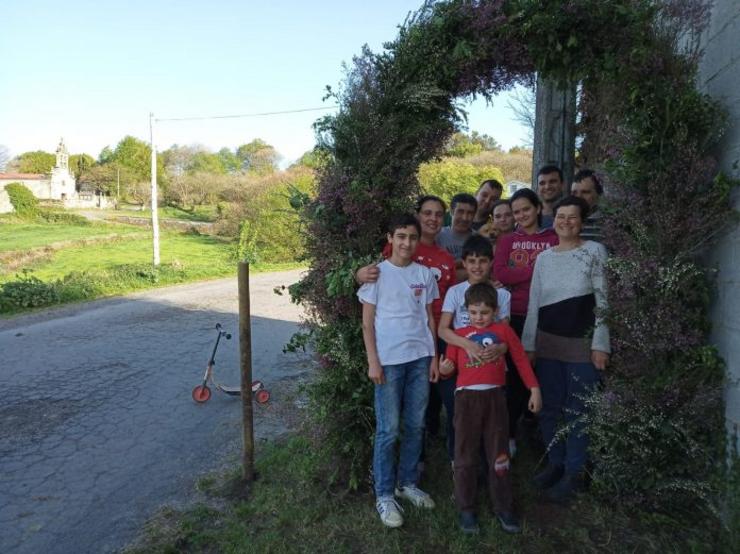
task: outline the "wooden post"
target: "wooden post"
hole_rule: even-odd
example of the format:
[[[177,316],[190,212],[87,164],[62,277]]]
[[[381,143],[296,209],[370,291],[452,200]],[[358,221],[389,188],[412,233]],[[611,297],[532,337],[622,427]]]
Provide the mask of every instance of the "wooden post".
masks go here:
[[[249,275],[249,263],[241,261],[238,265],[239,324],[240,365],[241,371],[241,387],[243,430],[243,479],[247,482],[254,481],[254,441],[253,418],[253,405],[251,385],[252,381],[251,319],[250,314]]]

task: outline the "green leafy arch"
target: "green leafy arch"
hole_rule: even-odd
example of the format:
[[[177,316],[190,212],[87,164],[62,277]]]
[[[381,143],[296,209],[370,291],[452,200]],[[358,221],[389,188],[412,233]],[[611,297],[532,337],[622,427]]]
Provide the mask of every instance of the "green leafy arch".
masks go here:
[[[488,98],[519,83],[531,84],[535,73],[560,82],[582,82],[584,92],[583,123],[590,164],[604,168],[611,203],[604,223],[612,258],[610,266],[611,329],[616,350],[606,389],[591,399],[590,425],[596,460],[595,491],[652,506],[711,504],[716,490],[710,482],[722,449],[722,362],[707,341],[708,277],[696,257],[730,217],[729,182],[718,175],[711,153],[722,132],[722,113],[716,103],[696,90],[697,49],[694,41],[708,19],[708,4],[697,0],[492,0],[427,2],[401,26],[397,39],[378,54],[366,48],[354,60],[340,89],[328,92],[339,102],[339,113],[316,122],[319,147],[330,155],[321,173],[317,197],[303,206],[310,271],[293,292],[307,307],[321,369],[311,390],[313,410],[325,434],[325,447],[338,461],[338,477],[360,486],[366,477],[373,430],[372,390],[366,371],[353,271],[377,257],[389,214],[409,208],[418,188],[416,173],[420,163],[438,156],[445,141],[465,118],[457,99],[477,95]],[[656,445],[650,452],[641,447],[647,439]]]

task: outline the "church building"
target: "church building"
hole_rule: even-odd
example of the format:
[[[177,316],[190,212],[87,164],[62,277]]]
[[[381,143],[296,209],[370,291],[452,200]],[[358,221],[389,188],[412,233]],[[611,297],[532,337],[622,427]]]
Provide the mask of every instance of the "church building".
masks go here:
[[[65,208],[100,208],[107,207],[107,197],[98,191],[78,191],[75,178],[69,171],[69,154],[62,138],[56,150],[56,162],[54,167],[46,174],[14,173],[0,173],[0,214],[14,211],[4,187],[11,183],[19,183],[25,186],[40,200],[57,201]]]

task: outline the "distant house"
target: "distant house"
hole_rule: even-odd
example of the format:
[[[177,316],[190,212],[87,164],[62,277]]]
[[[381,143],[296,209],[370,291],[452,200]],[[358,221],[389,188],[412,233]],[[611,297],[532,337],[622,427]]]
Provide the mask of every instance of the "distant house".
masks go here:
[[[525,188],[531,188],[531,184],[516,180],[506,182],[505,187],[506,197],[510,197],[518,190]]]
[[[0,214],[14,211],[4,187],[11,183],[19,183],[25,186],[40,200],[47,200],[60,201],[65,208],[100,208],[107,207],[108,203],[107,197],[99,191],[86,190],[81,192],[77,190],[75,177],[69,172],[69,154],[62,138],[56,150],[56,161],[55,165],[48,174],[10,173],[0,173]]]

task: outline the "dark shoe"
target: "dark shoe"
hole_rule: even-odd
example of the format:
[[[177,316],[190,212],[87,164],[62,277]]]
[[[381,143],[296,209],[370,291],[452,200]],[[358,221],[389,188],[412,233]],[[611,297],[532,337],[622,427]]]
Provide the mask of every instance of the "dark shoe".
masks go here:
[[[542,490],[547,489],[560,481],[564,473],[564,468],[562,464],[554,465],[548,464],[543,471],[537,474],[532,480],[533,484],[539,489]]]
[[[576,492],[582,489],[583,482],[580,476],[575,475],[565,474],[560,480],[545,492],[545,496],[549,501],[557,503],[564,504],[570,501],[574,497]]]
[[[461,529],[463,533],[468,534],[478,534],[480,529],[478,523],[475,513],[471,511],[461,511],[459,514],[459,524]]]
[[[501,525],[503,530],[508,533],[516,534],[521,533],[521,527],[520,523],[518,519],[513,512],[499,512],[495,515]]]

